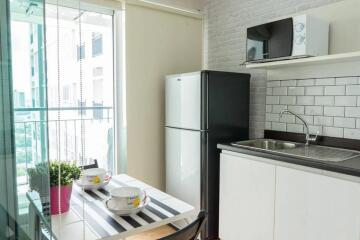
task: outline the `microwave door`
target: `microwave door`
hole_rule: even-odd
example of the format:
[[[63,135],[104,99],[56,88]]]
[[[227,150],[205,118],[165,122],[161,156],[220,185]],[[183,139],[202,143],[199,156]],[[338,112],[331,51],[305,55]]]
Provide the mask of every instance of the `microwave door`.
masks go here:
[[[269,40],[267,42],[268,54],[269,58],[275,58],[288,57],[292,55],[293,43],[293,22],[292,18],[288,18],[283,20],[282,20],[271,23],[270,30],[271,36]]]
[[[267,47],[265,45],[270,37],[269,31],[266,29],[266,25],[262,25],[258,27],[249,28],[247,32],[247,61],[260,60],[268,58],[266,51]]]
[[[292,55],[293,39],[293,21],[291,17],[286,19],[277,21],[253,27],[247,29],[247,61],[261,61],[269,59],[284,57],[288,57]]]

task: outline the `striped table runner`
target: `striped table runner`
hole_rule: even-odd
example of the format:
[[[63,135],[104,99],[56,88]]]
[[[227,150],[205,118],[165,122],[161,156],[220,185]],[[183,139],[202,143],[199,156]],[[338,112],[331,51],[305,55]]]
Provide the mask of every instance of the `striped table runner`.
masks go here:
[[[97,190],[91,190],[85,191],[74,185],[71,201],[71,210],[76,213],[99,239],[117,239],[126,237],[164,225],[175,221],[196,215],[194,207],[193,207],[165,193],[129,176],[122,174],[123,175],[114,176],[110,182],[105,188]],[[106,209],[104,202],[110,196],[109,191],[113,188],[123,186],[136,186],[145,190],[151,199],[150,204],[142,211],[137,214],[133,214],[129,216],[117,216]]]

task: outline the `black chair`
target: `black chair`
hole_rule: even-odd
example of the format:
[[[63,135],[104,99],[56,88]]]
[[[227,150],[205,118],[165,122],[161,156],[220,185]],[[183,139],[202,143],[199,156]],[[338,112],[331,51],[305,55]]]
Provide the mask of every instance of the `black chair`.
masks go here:
[[[94,163],[92,164],[81,166],[80,167],[80,168],[85,170],[88,169],[94,168],[98,168],[98,163],[96,159],[94,159]]]
[[[196,220],[184,228],[168,236],[162,238],[157,240],[196,240],[200,233],[207,219],[207,213],[204,211],[200,211]]]

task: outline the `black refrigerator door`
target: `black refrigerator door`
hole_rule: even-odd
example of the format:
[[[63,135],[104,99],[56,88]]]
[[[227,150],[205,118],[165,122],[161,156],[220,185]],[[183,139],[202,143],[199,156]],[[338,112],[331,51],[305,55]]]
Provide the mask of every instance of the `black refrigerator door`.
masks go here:
[[[202,132],[201,141],[201,208],[208,212],[208,221],[202,235],[202,239],[209,239],[211,240],[218,239],[219,215],[219,193],[220,151],[217,147],[217,144],[227,142],[243,140],[247,140],[249,135],[249,86],[250,74],[233,73],[213,71],[202,71],[202,128],[207,130]]]
[[[217,147],[217,143],[229,142],[247,139],[247,135],[245,135],[241,138],[236,132],[223,130],[221,131],[213,130],[208,131],[202,132],[201,137],[201,209],[208,211],[208,220],[204,229],[202,232],[202,239],[207,239],[212,240],[219,239],[218,233],[219,225],[219,193],[220,155],[220,151]]]
[[[249,74],[212,71],[203,71],[202,74],[202,120],[202,129],[210,130],[219,129],[230,129],[235,130],[242,136],[248,134],[249,120],[249,102],[250,80],[250,76]]]

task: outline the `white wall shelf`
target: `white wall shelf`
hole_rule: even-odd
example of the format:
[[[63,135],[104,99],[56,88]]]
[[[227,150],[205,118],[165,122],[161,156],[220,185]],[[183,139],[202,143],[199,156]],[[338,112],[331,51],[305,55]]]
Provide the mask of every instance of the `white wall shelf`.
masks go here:
[[[250,63],[246,65],[246,68],[253,69],[275,69],[291,67],[300,66],[306,66],[319,64],[340,63],[347,62],[360,61],[360,51],[356,51],[358,52],[353,52],[329,55],[313,57],[295,59],[278,61],[261,63]]]

